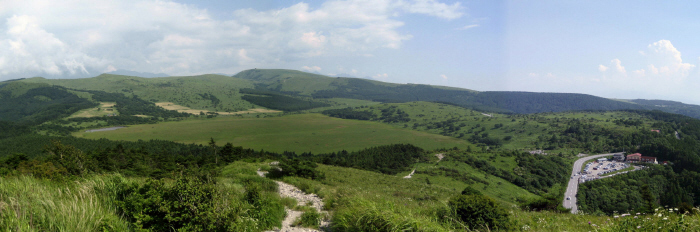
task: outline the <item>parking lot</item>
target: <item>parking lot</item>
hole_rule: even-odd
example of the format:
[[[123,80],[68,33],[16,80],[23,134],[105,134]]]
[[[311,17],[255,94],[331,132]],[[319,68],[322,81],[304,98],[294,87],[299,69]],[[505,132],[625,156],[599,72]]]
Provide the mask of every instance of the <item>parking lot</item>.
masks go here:
[[[609,161],[597,162],[597,161],[586,164],[583,171],[579,174],[574,175],[572,178],[578,178],[579,182],[583,182],[596,179],[602,178],[605,176],[601,176],[609,173],[614,172],[630,167],[630,164],[622,162]]]

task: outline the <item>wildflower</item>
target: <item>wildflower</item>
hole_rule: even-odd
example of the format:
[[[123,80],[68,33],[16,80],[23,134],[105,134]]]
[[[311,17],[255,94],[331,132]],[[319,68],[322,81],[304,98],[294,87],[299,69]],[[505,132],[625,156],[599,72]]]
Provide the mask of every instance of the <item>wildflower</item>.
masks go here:
[[[634,216],[635,219],[639,217],[638,216]]]
[[[640,229],[641,227],[642,226],[637,226],[637,229]]]
[[[640,215],[642,213],[636,213],[636,215]]]
[[[663,220],[667,220],[669,218],[665,217],[664,216]]]
[[[619,216],[614,216],[614,218],[619,218]]]

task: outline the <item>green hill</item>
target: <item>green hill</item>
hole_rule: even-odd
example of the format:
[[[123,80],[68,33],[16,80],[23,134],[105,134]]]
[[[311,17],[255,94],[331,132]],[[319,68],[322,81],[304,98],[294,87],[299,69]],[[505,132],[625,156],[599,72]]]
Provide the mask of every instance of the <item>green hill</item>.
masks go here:
[[[180,77],[146,78],[106,74],[95,77],[80,79],[55,79],[33,78],[22,80],[22,82],[33,83],[43,83],[61,86],[72,89],[101,91],[113,93],[121,93],[128,97],[135,96],[150,102],[171,102],[194,109],[217,111],[242,111],[256,107],[252,104],[242,99],[238,89],[255,87],[251,81],[220,75],[207,75]]]
[[[299,101],[314,102],[311,98],[318,100],[343,98],[392,103],[419,101],[440,102],[487,112],[524,114],[534,113],[585,110],[612,110],[635,109],[658,110],[700,118],[700,106],[667,101],[649,100],[638,100],[622,101],[603,98],[585,94],[516,92],[492,91],[480,92],[472,90],[439,86],[412,84],[396,84],[358,78],[332,77],[292,70],[276,69],[254,69],[243,71],[231,77],[219,75],[207,75],[180,77],[146,78],[105,74],[92,78],[65,80],[34,78],[19,80],[19,82],[52,84],[78,90],[95,90],[122,93],[128,96],[135,96],[151,102],[169,102],[196,110],[231,112],[247,110],[252,108],[273,106],[277,109],[289,110],[269,101],[283,101],[290,102]],[[258,96],[251,96],[240,92],[241,88],[273,92],[280,96],[262,99]],[[305,109],[309,107],[293,107],[289,109]],[[313,103],[303,103],[315,107]]]

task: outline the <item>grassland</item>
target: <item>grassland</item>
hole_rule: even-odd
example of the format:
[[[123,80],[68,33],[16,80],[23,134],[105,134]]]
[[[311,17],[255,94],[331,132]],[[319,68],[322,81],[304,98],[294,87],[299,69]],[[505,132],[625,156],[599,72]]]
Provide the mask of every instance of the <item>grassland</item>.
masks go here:
[[[102,132],[77,132],[72,135],[78,137],[91,139],[106,138],[112,140],[122,140],[131,141],[156,139],[187,143],[207,144],[212,137],[220,146],[229,142],[237,146],[276,152],[290,151],[319,153],[340,151],[341,150],[354,151],[373,146],[401,143],[410,143],[428,150],[443,148],[459,147],[463,149],[470,145],[467,141],[449,137],[405,129],[374,122],[338,119],[316,114],[299,114],[279,117],[259,118],[247,118],[221,117],[210,119],[195,119],[176,122],[167,122],[156,124],[136,125],[114,131]]]
[[[124,94],[128,96],[135,96],[153,102],[172,102],[189,108],[213,111],[232,112],[256,108],[256,106],[242,99],[238,89],[254,87],[252,81],[227,76],[210,74],[197,76],[153,78],[146,78],[105,74],[93,78],[77,79],[55,79],[33,78],[22,80],[21,83],[39,83],[63,86],[71,89],[88,90],[94,90]],[[205,98],[202,94],[211,94],[217,97],[220,101],[216,103],[210,99]]]
[[[393,126],[401,128],[410,128],[421,131],[466,139],[475,134],[488,134],[489,137],[501,139],[503,143],[502,149],[529,151],[541,149],[543,144],[541,142],[544,137],[550,138],[553,134],[560,133],[567,128],[566,122],[572,120],[578,120],[582,122],[589,123],[617,132],[631,132],[646,128],[651,130],[653,121],[644,119],[638,114],[620,111],[604,112],[574,112],[546,113],[526,115],[509,115],[481,112],[456,106],[429,102],[411,102],[407,103],[399,103],[379,104],[371,107],[354,109],[358,111],[369,111],[380,116],[382,110],[392,107],[406,112],[410,118],[410,122],[387,123]],[[628,127],[621,126],[614,123],[615,119],[643,120],[644,124],[640,126]],[[575,149],[560,148],[548,153],[562,153],[568,155],[577,154],[583,150]],[[445,132],[444,128],[436,124],[447,122],[458,129],[450,132]]]
[[[99,117],[108,115],[112,114],[116,114],[115,115],[119,113],[114,107],[116,103],[112,102],[100,102],[100,106],[79,111],[68,117],[68,118],[91,117]]]

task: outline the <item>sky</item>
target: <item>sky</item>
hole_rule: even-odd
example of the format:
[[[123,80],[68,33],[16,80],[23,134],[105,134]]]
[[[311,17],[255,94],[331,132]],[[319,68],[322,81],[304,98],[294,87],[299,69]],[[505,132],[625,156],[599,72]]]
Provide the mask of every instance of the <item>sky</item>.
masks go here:
[[[0,0],[0,80],[40,76],[48,78],[84,78],[118,70],[125,70],[181,76],[216,73],[232,75],[251,68],[275,68],[292,69],[329,75],[357,77],[397,83],[415,83],[458,87],[482,91],[514,91],[582,93],[617,99],[664,99],[700,105],[700,20],[695,9],[699,9],[700,1],[541,1],[369,0],[286,1],[277,0],[235,1],[141,0],[97,1]]]

